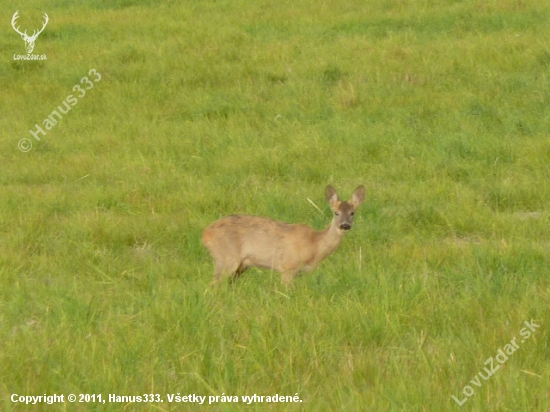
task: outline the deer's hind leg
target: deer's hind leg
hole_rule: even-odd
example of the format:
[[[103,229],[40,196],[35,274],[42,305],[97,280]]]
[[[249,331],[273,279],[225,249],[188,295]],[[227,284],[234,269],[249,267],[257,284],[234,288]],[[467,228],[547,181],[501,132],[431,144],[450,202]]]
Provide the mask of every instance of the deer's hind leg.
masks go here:
[[[248,269],[248,266],[244,263],[246,262],[241,262],[237,268],[229,277],[229,279],[230,283],[234,283],[241,275],[244,272]]]
[[[243,262],[235,261],[223,261],[216,264],[214,278],[213,282],[220,284],[227,278],[232,284],[248,267]]]

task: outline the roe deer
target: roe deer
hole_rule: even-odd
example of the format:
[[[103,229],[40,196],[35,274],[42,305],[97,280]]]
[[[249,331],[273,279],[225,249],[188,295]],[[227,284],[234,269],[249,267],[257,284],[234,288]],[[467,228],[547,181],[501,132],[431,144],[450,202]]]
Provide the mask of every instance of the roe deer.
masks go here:
[[[215,261],[215,281],[221,283],[226,276],[234,280],[250,267],[278,270],[282,275],[282,282],[289,286],[300,271],[311,272],[330,254],[337,249],[345,232],[351,229],[355,211],[365,199],[365,189],[362,185],[358,186],[348,202],[340,200],[335,189],[330,185],[326,187],[325,196],[334,214],[331,224],[324,231],[317,231],[305,225],[297,224],[290,224],[264,217],[245,215],[232,215],[219,219],[204,230],[203,241]]]

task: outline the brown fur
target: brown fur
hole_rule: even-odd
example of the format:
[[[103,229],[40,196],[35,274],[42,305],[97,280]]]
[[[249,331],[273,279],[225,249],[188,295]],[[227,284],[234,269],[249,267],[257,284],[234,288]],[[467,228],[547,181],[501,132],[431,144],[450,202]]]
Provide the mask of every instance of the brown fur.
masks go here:
[[[317,231],[305,225],[299,224],[290,224],[264,217],[245,215],[233,215],[225,217],[211,224],[203,233],[203,242],[211,254],[215,262],[215,280],[221,282],[225,276],[235,279],[250,267],[277,270],[282,274],[283,283],[289,285],[300,271],[312,272],[325,258],[336,250],[340,243],[346,230],[350,230],[353,223],[353,213],[364,200],[365,190],[363,186],[358,186],[349,202],[341,201],[333,187],[329,185],[326,189],[326,198],[335,214],[331,223],[324,231]]]

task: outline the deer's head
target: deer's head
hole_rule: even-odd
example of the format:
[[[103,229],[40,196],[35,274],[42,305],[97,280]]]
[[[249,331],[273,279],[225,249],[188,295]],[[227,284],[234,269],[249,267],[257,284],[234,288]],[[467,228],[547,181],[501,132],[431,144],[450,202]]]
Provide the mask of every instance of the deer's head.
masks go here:
[[[20,32],[19,27],[16,27],[16,21],[19,16],[17,10],[13,15],[11,23],[13,28],[17,33],[21,35],[22,38],[25,42],[25,46],[28,54],[32,53],[35,45],[35,42],[38,36],[44,29],[49,21],[49,17],[45,12],[44,17],[44,22],[42,28],[39,30],[34,30],[31,36],[27,35],[26,30],[24,32]]]
[[[347,202],[341,201],[335,189],[330,184],[326,189],[325,193],[326,199],[334,213],[332,224],[342,233],[351,229],[353,224],[355,211],[363,202],[365,198],[365,189],[363,185],[358,186],[352,195],[351,199]]]

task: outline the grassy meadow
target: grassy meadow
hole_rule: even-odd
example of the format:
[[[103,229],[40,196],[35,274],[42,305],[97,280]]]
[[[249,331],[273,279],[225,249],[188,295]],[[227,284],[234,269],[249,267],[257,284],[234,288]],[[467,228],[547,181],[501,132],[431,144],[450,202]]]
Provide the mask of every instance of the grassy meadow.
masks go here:
[[[536,0],[200,1],[105,0],[5,1],[0,14],[0,171],[0,411],[174,411],[178,410],[371,411],[546,411],[550,410],[550,271],[550,4]],[[212,288],[213,262],[200,240],[203,229],[214,220],[233,213],[261,215],[323,229],[332,219],[323,191],[331,183],[345,200],[360,183],[366,187],[367,196],[340,248],[313,273],[298,278],[293,289],[283,287],[278,273],[250,269],[235,284]],[[9,23],[17,9],[21,30],[39,28],[45,11],[51,20],[36,41],[33,53],[48,56],[45,61],[15,61],[13,55],[25,54],[25,44]],[[106,402],[25,405],[11,401],[12,395],[101,394]],[[72,94],[78,101],[38,142],[30,133]],[[487,362],[515,338],[519,348],[485,381]],[[163,403],[109,403],[108,395],[160,394]],[[298,403],[242,402],[241,396],[299,396]],[[167,395],[206,395],[205,405],[169,402]],[[522,342],[520,332],[530,320],[541,326]],[[239,396],[239,402],[208,402],[208,396]],[[25,153],[17,148],[22,138],[33,147]]]

